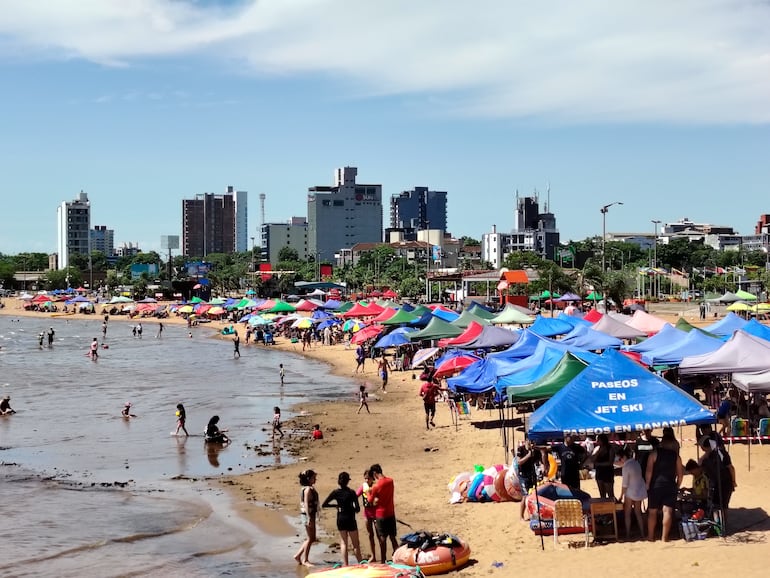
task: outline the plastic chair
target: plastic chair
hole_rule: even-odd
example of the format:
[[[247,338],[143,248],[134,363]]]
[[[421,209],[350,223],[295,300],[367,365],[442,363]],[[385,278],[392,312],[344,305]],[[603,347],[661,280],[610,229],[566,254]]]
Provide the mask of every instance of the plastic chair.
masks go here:
[[[553,526],[553,533],[554,545],[558,545],[558,540],[559,530],[572,530],[568,533],[575,533],[575,529],[582,529],[585,537],[585,547],[589,548],[589,534],[588,521],[587,517],[584,513],[581,501],[576,499],[563,499],[554,501]]]
[[[758,440],[761,445],[764,440],[770,440],[770,418],[763,418],[758,421],[757,436]]]

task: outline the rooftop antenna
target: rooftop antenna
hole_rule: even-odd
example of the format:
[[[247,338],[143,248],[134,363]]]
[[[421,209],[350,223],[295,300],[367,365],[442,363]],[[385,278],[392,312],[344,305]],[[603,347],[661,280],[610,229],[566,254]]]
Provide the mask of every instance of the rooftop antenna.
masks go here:
[[[547,213],[549,212],[550,200],[550,181],[547,181],[547,187],[546,191],[547,195],[545,206],[545,211],[543,212]]]

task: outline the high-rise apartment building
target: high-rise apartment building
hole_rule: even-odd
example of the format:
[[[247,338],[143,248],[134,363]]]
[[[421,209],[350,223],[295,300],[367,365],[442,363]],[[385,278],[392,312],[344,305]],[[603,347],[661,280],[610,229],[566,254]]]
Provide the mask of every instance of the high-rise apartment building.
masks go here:
[[[110,257],[114,255],[114,230],[110,229],[103,225],[98,225],[93,227],[90,232],[91,242],[91,251],[98,251],[102,253],[107,257]]]
[[[234,187],[228,186],[224,194],[205,193],[196,194],[195,198],[182,200],[182,255],[190,257],[202,258],[211,253],[229,253],[248,250],[247,191],[235,191]]]
[[[57,208],[57,233],[58,269],[65,269],[70,266],[71,256],[75,254],[90,255],[91,250],[90,221],[90,204],[87,194],[81,190],[77,199],[70,202],[64,202]]]
[[[261,225],[261,246],[263,259],[272,264],[278,263],[281,249],[288,247],[296,251],[300,260],[308,260],[308,225],[305,217],[292,217],[288,223],[265,223]]]
[[[308,188],[308,257],[322,261],[333,261],[336,253],[343,249],[349,249],[358,243],[382,242],[382,184],[356,184],[357,167],[345,167],[335,170],[335,184],[331,186],[316,186]]]
[[[447,193],[443,191],[432,191],[425,187],[416,187],[412,190],[403,192],[392,196],[390,202],[390,228],[415,231],[420,230],[433,229],[447,231]]]

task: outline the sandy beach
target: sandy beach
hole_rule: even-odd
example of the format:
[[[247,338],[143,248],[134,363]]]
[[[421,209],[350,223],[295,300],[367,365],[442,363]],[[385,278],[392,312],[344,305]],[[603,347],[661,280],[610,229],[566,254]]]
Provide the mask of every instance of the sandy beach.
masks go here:
[[[471,543],[473,563],[455,574],[463,576],[511,576],[523,571],[543,572],[555,576],[613,571],[648,578],[698,572],[710,576],[739,571],[745,576],[757,576],[766,571],[767,545],[770,529],[766,508],[769,497],[770,446],[751,446],[751,468],[748,472],[746,444],[733,445],[731,455],[737,471],[738,486],[731,503],[731,535],[725,539],[714,538],[687,543],[679,539],[668,543],[629,542],[598,544],[588,549],[566,547],[566,542],[556,547],[548,536],[541,551],[541,542],[519,518],[518,503],[467,503],[450,505],[447,484],[455,474],[471,470],[476,463],[486,466],[507,462],[499,429],[493,426],[498,412],[474,411],[454,428],[447,405],[439,406],[435,429],[426,431],[416,371],[392,372],[386,394],[381,393],[374,365],[367,361],[365,374],[353,375],[354,353],[343,345],[319,346],[303,352],[301,346],[280,339],[275,346],[329,364],[335,373],[368,386],[371,414],[356,414],[358,404],[352,396],[349,402],[303,404],[287,412],[286,430],[308,430],[317,422],[326,436],[321,441],[293,438],[293,453],[299,457],[296,463],[217,482],[231,489],[245,516],[262,528],[286,537],[285,551],[275,551],[275,557],[290,559],[298,545],[299,472],[308,467],[318,472],[317,490],[322,501],[335,487],[338,472],[349,471],[356,485],[365,469],[375,462],[381,464],[385,474],[395,479],[396,517],[413,528],[454,533]],[[321,513],[319,540],[328,546],[337,543],[333,509]],[[335,548],[315,546],[310,560],[321,564],[338,560]],[[697,457],[693,430],[683,429],[682,459]],[[46,315],[25,312],[8,298],[0,315]],[[670,311],[651,311],[674,322],[681,312],[693,310],[679,304]],[[595,481],[583,481],[583,489],[598,497]],[[360,537],[364,554],[370,554],[364,530]],[[96,315],[79,316],[101,323],[98,307]],[[149,332],[157,320],[141,320]],[[162,323],[186,323],[180,318],[170,318]],[[523,431],[517,431],[514,445],[523,438]],[[686,319],[696,322],[697,310]],[[616,477],[616,495],[620,490],[620,480]],[[398,528],[405,533],[410,527],[403,525]],[[211,323],[212,330],[224,324]],[[684,486],[692,481],[686,475]]]

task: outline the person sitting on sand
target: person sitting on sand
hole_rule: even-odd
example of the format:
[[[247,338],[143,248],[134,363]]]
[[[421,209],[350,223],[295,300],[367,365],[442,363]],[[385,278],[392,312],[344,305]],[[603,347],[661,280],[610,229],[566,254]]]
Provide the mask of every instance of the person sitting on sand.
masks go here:
[[[312,439],[315,440],[322,440],[324,437],[322,430],[321,432],[320,424],[316,424],[313,426]]]
[[[229,443],[230,439],[224,434],[229,430],[225,429],[220,430],[218,424],[220,419],[218,415],[214,415],[209,421],[206,427],[204,434],[205,436],[204,441],[208,443],[218,443],[222,444]]]
[[[11,408],[10,403],[10,395],[5,395],[0,402],[0,415],[9,415],[17,413]]]

